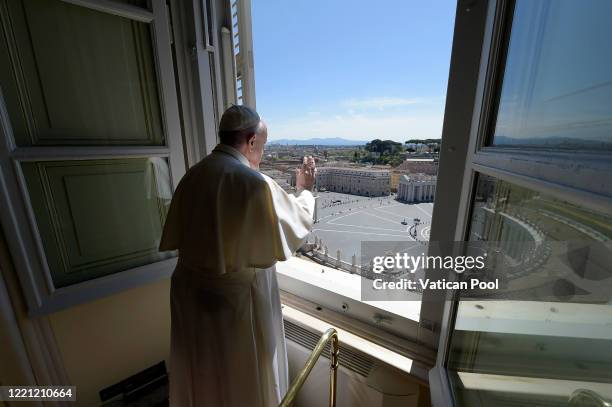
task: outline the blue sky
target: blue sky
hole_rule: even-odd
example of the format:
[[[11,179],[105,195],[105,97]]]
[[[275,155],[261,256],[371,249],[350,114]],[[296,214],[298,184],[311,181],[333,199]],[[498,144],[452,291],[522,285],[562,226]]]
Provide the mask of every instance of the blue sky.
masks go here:
[[[456,2],[451,0],[418,1],[414,0],[252,0],[253,34],[256,83],[257,109],[269,126],[269,140],[284,138],[339,137],[361,140],[378,138],[402,141],[412,138],[440,137],[448,75]]]

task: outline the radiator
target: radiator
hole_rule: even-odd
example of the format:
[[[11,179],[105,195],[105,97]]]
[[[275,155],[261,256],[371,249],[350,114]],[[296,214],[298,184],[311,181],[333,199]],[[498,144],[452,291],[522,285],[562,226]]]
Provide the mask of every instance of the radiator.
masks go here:
[[[374,358],[355,349],[348,348],[341,344],[339,357],[337,407],[425,407],[430,405],[428,392],[426,387],[419,384],[408,375],[393,368],[381,364]],[[307,359],[321,335],[285,319],[284,324],[286,337],[290,380],[294,378],[304,365]],[[329,376],[329,349],[326,349],[313,370],[297,398],[295,407],[322,407],[327,406],[328,400]]]

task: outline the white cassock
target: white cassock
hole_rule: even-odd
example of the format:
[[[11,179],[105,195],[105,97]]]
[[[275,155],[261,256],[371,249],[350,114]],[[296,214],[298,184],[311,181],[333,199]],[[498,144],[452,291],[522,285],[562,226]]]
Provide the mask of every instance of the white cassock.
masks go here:
[[[170,405],[174,407],[199,406],[216,406],[265,407],[278,405],[288,388],[287,362],[280,300],[274,263],[289,258],[309,234],[313,221],[314,199],[310,191],[302,191],[297,197],[286,193],[275,181],[250,167],[246,158],[234,148],[220,143],[212,153],[188,171],[176,189],[167,218],[159,250],[179,250],[179,260],[171,280],[171,317]]]

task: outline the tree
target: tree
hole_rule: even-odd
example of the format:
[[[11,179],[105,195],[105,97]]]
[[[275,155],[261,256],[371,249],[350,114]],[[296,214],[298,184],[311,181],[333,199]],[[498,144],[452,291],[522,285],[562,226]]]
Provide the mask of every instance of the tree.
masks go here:
[[[396,155],[391,159],[389,160],[388,164],[392,166],[392,167],[396,167],[400,165],[404,160],[404,157]]]
[[[382,154],[386,152],[393,154],[397,152],[401,152],[404,148],[402,143],[397,142],[390,140],[385,140],[375,139],[370,142],[366,143],[365,147],[366,151],[372,152],[376,152]]]
[[[439,139],[411,139],[406,141],[405,144],[412,144],[410,143],[419,144],[426,144],[435,143],[440,144],[441,142],[441,138],[437,138]]]

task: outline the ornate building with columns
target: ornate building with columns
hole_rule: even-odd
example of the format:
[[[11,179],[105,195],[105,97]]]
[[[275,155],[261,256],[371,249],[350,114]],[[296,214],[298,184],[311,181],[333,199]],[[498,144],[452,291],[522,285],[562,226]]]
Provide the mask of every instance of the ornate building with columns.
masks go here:
[[[327,167],[322,167],[317,169],[316,182],[316,188],[319,190],[325,189],[329,191],[374,197],[375,196],[385,196],[390,194],[390,172],[386,170],[359,168]]]
[[[437,176],[433,175],[419,174],[407,174],[400,177],[398,188],[397,197],[398,200],[406,202],[432,202],[435,198]]]
[[[373,197],[380,196],[386,196],[390,194],[391,175],[389,170],[362,168],[340,167],[318,167],[315,182],[315,188],[320,191],[328,191]],[[296,185],[295,171],[290,176],[289,181],[292,187]]]

